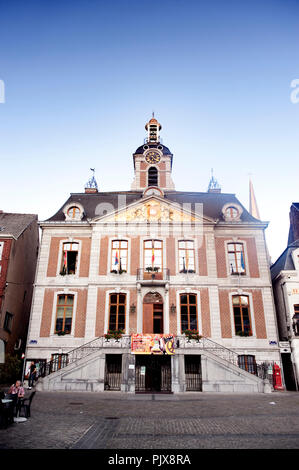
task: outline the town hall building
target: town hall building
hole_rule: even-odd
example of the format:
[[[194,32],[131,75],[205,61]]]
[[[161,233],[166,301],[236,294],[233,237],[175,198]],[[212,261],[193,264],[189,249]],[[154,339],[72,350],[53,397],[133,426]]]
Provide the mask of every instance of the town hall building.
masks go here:
[[[124,391],[134,393],[173,393],[193,391],[240,392],[263,392],[273,388],[271,373],[274,364],[281,365],[268,256],[264,234],[267,224],[247,211],[234,194],[223,193],[213,176],[206,192],[176,191],[172,177],[173,155],[160,139],[161,124],[153,117],[146,125],[147,137],[133,154],[134,178],[129,191],[103,192],[99,191],[94,175],[89,181],[83,193],[73,193],[54,215],[40,224],[42,234],[26,353],[27,364],[34,359],[39,367],[38,388],[48,390]]]

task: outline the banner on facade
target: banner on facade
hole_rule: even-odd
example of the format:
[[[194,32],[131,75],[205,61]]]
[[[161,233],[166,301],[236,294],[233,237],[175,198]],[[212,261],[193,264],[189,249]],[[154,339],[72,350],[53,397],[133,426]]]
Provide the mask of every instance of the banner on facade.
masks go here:
[[[174,343],[174,336],[170,334],[133,334],[131,337],[131,354],[147,354],[160,355],[164,354],[171,355],[175,354]]]

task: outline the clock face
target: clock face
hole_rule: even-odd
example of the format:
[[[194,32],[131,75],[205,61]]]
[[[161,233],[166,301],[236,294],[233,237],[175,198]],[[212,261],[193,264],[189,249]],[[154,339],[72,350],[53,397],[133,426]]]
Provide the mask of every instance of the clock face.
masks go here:
[[[148,163],[159,163],[161,159],[161,157],[158,151],[155,150],[151,150],[146,154],[145,159]]]

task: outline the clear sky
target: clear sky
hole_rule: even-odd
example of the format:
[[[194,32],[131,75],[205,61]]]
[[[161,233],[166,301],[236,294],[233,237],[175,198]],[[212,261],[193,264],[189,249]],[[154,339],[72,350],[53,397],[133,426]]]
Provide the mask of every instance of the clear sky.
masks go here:
[[[224,192],[234,193],[248,209],[248,177],[250,172],[262,220],[271,222],[265,233],[273,262],[286,247],[291,203],[299,201],[299,153],[298,148],[299,126],[299,104],[291,101],[291,82],[299,77],[299,0],[215,0],[150,0],[80,0],[32,1],[0,0],[0,79],[5,86],[5,102],[0,104],[0,209],[9,212],[37,213],[41,221],[49,217],[61,207],[71,192],[83,192],[85,183],[91,175],[90,167],[96,167],[96,177],[101,191],[129,190],[133,179],[132,154],[145,138],[144,126],[153,111],[163,127],[161,136],[174,155],[173,177],[177,190],[206,191],[212,169]]]

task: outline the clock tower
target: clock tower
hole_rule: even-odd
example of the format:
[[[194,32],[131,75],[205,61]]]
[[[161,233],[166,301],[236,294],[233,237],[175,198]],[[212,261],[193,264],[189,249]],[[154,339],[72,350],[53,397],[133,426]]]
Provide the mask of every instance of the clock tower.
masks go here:
[[[161,143],[160,135],[161,125],[155,118],[154,114],[148,123],[146,123],[145,128],[147,132],[147,136],[144,140],[144,144],[137,148],[133,156],[135,176],[131,188],[133,190],[138,190],[143,191],[147,188],[152,187],[157,187],[164,191],[175,189],[171,176],[173,155],[168,148]]]

